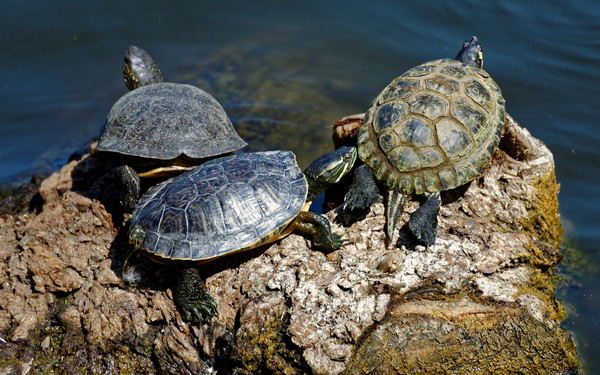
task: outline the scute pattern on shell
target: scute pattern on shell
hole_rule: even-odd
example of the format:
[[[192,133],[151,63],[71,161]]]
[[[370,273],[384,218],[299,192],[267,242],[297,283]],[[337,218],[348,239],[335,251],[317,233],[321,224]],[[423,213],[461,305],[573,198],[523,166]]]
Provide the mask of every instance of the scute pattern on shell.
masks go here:
[[[99,151],[106,151],[153,159],[169,160],[184,155],[193,158],[206,158],[234,151],[245,146],[246,142],[239,137],[227,115],[217,100],[204,91],[191,85],[172,83],[158,83],[138,88],[122,96],[113,106],[110,111],[100,137],[98,147]]]
[[[130,225],[130,241],[137,247],[164,258],[192,260],[206,260],[243,249],[257,246],[278,233],[300,212],[306,200],[308,189],[306,179],[296,163],[294,154],[288,151],[270,151],[235,155],[212,160],[205,163],[193,170],[158,184],[145,194],[134,211]]]
[[[411,69],[390,83],[375,99],[366,114],[358,134],[359,157],[372,168],[377,179],[384,182],[389,189],[398,188],[402,194],[418,194],[453,189],[473,179],[489,161],[500,140],[504,124],[504,101],[500,89],[486,71],[449,59],[443,59],[422,64]]]

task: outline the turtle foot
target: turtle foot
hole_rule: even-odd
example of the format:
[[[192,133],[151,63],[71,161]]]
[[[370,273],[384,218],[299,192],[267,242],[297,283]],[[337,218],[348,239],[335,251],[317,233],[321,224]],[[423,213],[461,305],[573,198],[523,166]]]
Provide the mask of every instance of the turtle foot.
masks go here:
[[[374,179],[372,170],[367,165],[363,165],[355,169],[352,183],[345,197],[345,202],[344,211],[367,211],[371,205],[375,203],[379,198],[379,190]]]
[[[441,201],[439,192],[429,196],[426,202],[423,203],[420,208],[411,215],[409,223],[409,227],[413,234],[428,247],[435,244],[437,232],[437,224],[438,222],[437,217],[440,207]]]
[[[201,324],[208,323],[212,317],[216,315],[217,309],[217,305],[211,295],[207,292],[203,292],[197,301],[188,301],[185,306],[179,303],[180,310],[181,309],[185,319],[192,322],[196,324]]]
[[[318,249],[325,251],[331,251],[339,249],[342,246],[343,242],[340,236],[334,233],[323,233],[323,235],[315,235],[313,238],[313,246]]]
[[[138,203],[140,196],[140,179],[136,171],[132,168],[126,165],[121,165],[113,168],[113,172],[118,181],[119,187],[117,194],[118,199],[125,212],[132,212]]]
[[[197,324],[203,324],[208,322],[217,312],[217,305],[212,296],[205,290],[203,281],[200,277],[197,269],[193,266],[182,269],[175,292],[175,302],[181,310],[185,319]]]
[[[365,193],[358,191],[350,190],[345,197],[345,202],[344,211],[351,211],[349,212],[359,211],[357,212],[367,211],[371,205],[375,203],[379,198],[379,193]]]
[[[292,224],[294,230],[297,230],[301,233],[312,238],[312,246],[323,251],[331,251],[339,249],[342,246],[343,242],[340,236],[332,232],[329,222],[324,216],[308,211],[301,211]]]

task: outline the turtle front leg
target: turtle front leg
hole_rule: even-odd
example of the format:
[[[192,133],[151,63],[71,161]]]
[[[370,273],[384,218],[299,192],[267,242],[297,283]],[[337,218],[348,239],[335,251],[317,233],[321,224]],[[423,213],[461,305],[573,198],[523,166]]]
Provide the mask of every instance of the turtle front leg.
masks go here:
[[[297,216],[291,225],[293,230],[296,230],[306,236],[312,237],[312,244],[315,248],[326,251],[330,251],[339,249],[343,242],[340,236],[332,232],[329,222],[325,217],[316,213],[308,211],[302,211]]]
[[[207,322],[217,313],[217,305],[213,298],[205,289],[204,283],[200,277],[198,270],[194,265],[191,264],[181,269],[179,273],[178,280],[174,295],[174,300],[183,313],[185,319],[197,324],[202,324]]]
[[[117,179],[119,186],[118,198],[125,212],[132,212],[139,201],[141,188],[140,185],[140,179],[136,171],[128,165],[120,165],[113,168],[113,173]]]
[[[369,209],[369,207],[379,199],[379,189],[375,180],[372,169],[364,164],[355,169],[353,177],[352,183],[345,197],[345,202],[344,211],[364,211]]]
[[[428,194],[427,199],[413,214],[412,212],[409,222],[409,227],[413,234],[428,247],[435,244],[437,232],[438,217],[437,218],[441,204],[440,192],[437,192],[432,194]]]

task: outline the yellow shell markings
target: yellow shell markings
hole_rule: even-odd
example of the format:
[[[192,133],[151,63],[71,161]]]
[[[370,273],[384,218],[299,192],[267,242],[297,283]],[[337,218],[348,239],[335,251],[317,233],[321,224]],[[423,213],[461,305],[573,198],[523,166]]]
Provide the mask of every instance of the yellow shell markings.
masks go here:
[[[141,247],[141,243],[145,235],[145,230],[139,226],[136,226],[130,236],[129,242],[133,245],[135,249],[144,251],[150,254],[154,259],[158,258],[165,261],[161,261],[157,260],[158,263],[165,263],[174,260],[190,260],[194,261],[198,264],[206,263],[226,255],[242,252],[257,248],[257,247],[271,243],[288,235],[291,231],[290,225],[294,219],[294,218],[283,225],[277,228],[266,236],[261,238],[257,241],[247,246],[222,254],[198,259],[179,257],[180,258],[170,257],[164,254],[155,253],[149,249]]]
[[[389,189],[398,187],[403,194],[419,194],[455,188],[473,179],[489,160],[500,139],[502,126],[488,122],[504,122],[503,109],[504,102],[499,88],[484,70],[467,66],[455,60],[438,60],[415,67],[393,81],[382,91],[366,114],[358,136],[360,158],[372,168],[377,179],[385,182]]]

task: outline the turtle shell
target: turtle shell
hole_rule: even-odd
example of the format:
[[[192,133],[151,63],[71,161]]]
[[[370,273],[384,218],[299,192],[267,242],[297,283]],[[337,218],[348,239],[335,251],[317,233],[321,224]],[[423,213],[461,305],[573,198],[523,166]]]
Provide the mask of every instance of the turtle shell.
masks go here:
[[[246,143],[239,137],[227,115],[217,100],[204,91],[191,85],[172,83],[158,83],[138,88],[125,94],[115,103],[110,111],[99,139],[98,150],[151,159],[169,160],[184,155],[191,158],[206,158],[230,152],[244,147]]]
[[[141,199],[132,216],[129,235],[130,241],[136,248],[145,250],[162,258],[204,261],[237,251],[249,249],[276,239],[284,231],[288,224],[301,210],[306,200],[308,189],[306,179],[297,165],[294,154],[288,151],[270,151],[235,155],[211,160],[190,171],[163,182],[150,189]]]
[[[375,177],[390,189],[398,188],[402,194],[419,194],[452,189],[466,183],[476,177],[490,159],[500,140],[505,120],[504,100],[500,89],[487,72],[482,69],[466,65],[456,60],[444,59],[425,63],[413,68],[394,80],[377,96],[366,114],[358,134],[358,152],[361,159],[373,169]]]

